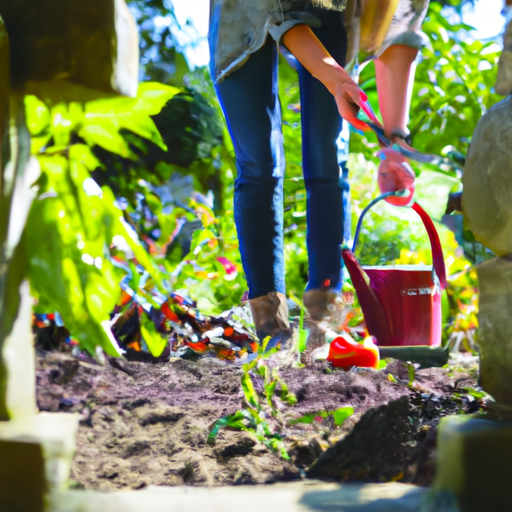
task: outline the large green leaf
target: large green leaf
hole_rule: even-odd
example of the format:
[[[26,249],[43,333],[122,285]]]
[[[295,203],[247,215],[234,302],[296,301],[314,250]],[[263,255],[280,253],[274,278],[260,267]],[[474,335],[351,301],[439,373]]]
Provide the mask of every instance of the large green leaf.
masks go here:
[[[67,87],[57,82],[30,83],[27,89],[31,94],[27,96],[25,104],[27,108],[30,131],[37,139],[34,149],[40,151],[51,135],[56,145],[67,145],[70,141],[71,135],[74,131],[90,145],[97,145],[111,152],[126,157],[132,157],[127,140],[119,132],[125,128],[152,142],[165,150],[166,147],[159,132],[150,116],[157,114],[168,101],[179,92],[177,88],[153,82],[141,84],[136,98],[113,96],[105,98],[104,94],[71,84]]]
[[[108,321],[119,293],[118,281],[114,276],[114,270],[109,268],[109,261],[104,261],[101,270],[81,259],[81,253],[76,247],[77,238],[70,235],[71,225],[63,220],[66,216],[65,203],[56,197],[36,201],[27,222],[26,246],[29,256],[29,279],[35,295],[51,306],[53,310],[60,312],[67,327],[86,349],[93,353],[99,344],[109,355],[120,355],[119,348],[113,344],[111,336],[102,324]]]
[[[92,180],[83,161],[90,163],[90,157],[84,149],[77,148],[75,152],[70,151],[71,161],[60,155],[42,156],[40,160],[45,179],[42,199],[35,201],[27,223],[26,244],[29,257],[29,275],[31,284],[36,295],[47,304],[51,304],[53,309],[60,312],[68,328],[84,347],[93,353],[98,344],[110,355],[119,355],[119,350],[108,329],[107,323],[120,294],[119,282],[120,277],[108,258],[108,240],[112,240],[113,226],[116,222],[98,186],[98,194],[88,193],[84,187],[85,180]]]
[[[97,123],[90,122],[86,124],[79,130],[78,134],[91,146],[97,145],[111,152],[124,157],[129,157],[131,153],[127,142],[119,133],[120,126],[115,124],[109,119],[104,118],[100,121],[96,119]]]
[[[86,103],[83,126],[78,133],[86,139],[92,141],[110,151],[124,156],[128,156],[127,148],[121,147],[118,140],[114,142],[108,138],[105,132],[117,133],[122,129],[127,129],[151,141],[163,149],[167,149],[159,132],[150,116],[157,114],[172,97],[180,91],[176,88],[152,82],[140,85],[137,98],[128,98],[100,99]]]

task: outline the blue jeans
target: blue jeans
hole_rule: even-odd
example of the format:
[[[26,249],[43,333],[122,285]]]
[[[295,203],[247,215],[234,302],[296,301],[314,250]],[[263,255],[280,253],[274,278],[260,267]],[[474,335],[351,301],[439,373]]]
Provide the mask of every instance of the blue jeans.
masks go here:
[[[273,291],[285,293],[284,249],[283,238],[283,183],[285,167],[281,127],[281,110],[278,94],[278,48],[270,38],[261,49],[252,55],[242,67],[227,77],[216,89],[234,145],[238,172],[235,182],[234,211],[242,261],[249,289],[249,298],[257,298]],[[307,244],[309,264],[309,281],[306,289],[326,288],[339,290],[341,286],[341,247],[344,231],[343,196],[348,201],[348,183],[343,179],[338,162],[338,148],[336,142],[343,126],[333,97],[323,85],[300,65],[299,78],[301,94],[303,149],[303,171],[307,196]],[[316,35],[340,65],[344,65],[346,49],[346,37],[341,13],[329,12],[315,12],[323,22],[322,28],[315,29]]]

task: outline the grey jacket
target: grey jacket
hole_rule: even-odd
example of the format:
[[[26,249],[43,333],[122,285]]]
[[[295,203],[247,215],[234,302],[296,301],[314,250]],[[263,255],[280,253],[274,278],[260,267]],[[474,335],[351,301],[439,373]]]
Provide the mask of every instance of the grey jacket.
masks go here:
[[[269,34],[278,42],[287,30],[298,24],[306,24],[313,27],[321,26],[319,20],[308,11],[309,5],[340,11],[344,10],[347,4],[347,0],[210,0],[210,14],[209,41],[211,60],[212,75],[216,84],[221,82],[225,76],[242,66],[251,54],[255,52],[263,46]],[[419,31],[430,0],[399,0],[398,6],[384,41],[377,50],[366,55],[367,58],[377,57],[383,53],[386,48],[394,44],[401,44],[420,49],[425,43],[426,37]],[[348,62],[354,62],[358,54],[359,20],[367,2],[374,2],[380,0],[348,0],[348,10],[346,20],[349,38]]]
[[[296,0],[210,0],[210,24],[208,37],[212,62],[212,72],[215,83],[221,82],[226,75],[243,65],[250,55],[263,46],[269,34],[278,42],[284,33],[295,25],[304,24],[317,28],[320,24],[317,18],[307,12],[307,4],[312,4],[334,10],[343,10],[346,0]]]

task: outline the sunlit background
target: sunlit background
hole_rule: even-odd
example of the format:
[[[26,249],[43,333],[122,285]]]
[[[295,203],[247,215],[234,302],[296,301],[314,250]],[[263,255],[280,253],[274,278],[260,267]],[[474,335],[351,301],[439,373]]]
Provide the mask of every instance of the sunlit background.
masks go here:
[[[209,0],[173,0],[176,19],[183,29],[178,37],[178,43],[183,46],[190,67],[206,65],[209,60],[208,46],[206,38],[208,29],[209,5]],[[467,5],[463,13],[463,21],[476,29],[472,35],[476,38],[483,40],[492,40],[503,31],[505,19],[502,15],[503,0],[477,0],[474,7]],[[169,19],[160,18],[158,23],[166,24],[171,23]],[[446,16],[450,16],[449,9]]]

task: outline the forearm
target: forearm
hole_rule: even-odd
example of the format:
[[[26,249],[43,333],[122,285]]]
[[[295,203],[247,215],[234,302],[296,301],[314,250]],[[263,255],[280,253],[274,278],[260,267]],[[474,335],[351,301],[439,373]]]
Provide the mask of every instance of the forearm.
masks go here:
[[[380,111],[386,132],[389,136],[394,129],[406,130],[409,118],[410,100],[412,89],[415,67],[415,59],[419,50],[403,45],[391,45],[375,62]]]
[[[297,25],[285,33],[283,37],[283,42],[287,48],[308,71],[316,78],[325,85],[330,92],[334,95],[337,86],[341,82],[353,81],[350,77],[328,52],[312,31],[308,25]]]
[[[364,129],[365,125],[356,118],[361,100],[366,101],[366,97],[351,78],[327,51],[308,26],[304,25],[297,25],[286,32],[282,39],[288,49],[307,70],[325,86],[334,97],[341,116],[356,128]]]

